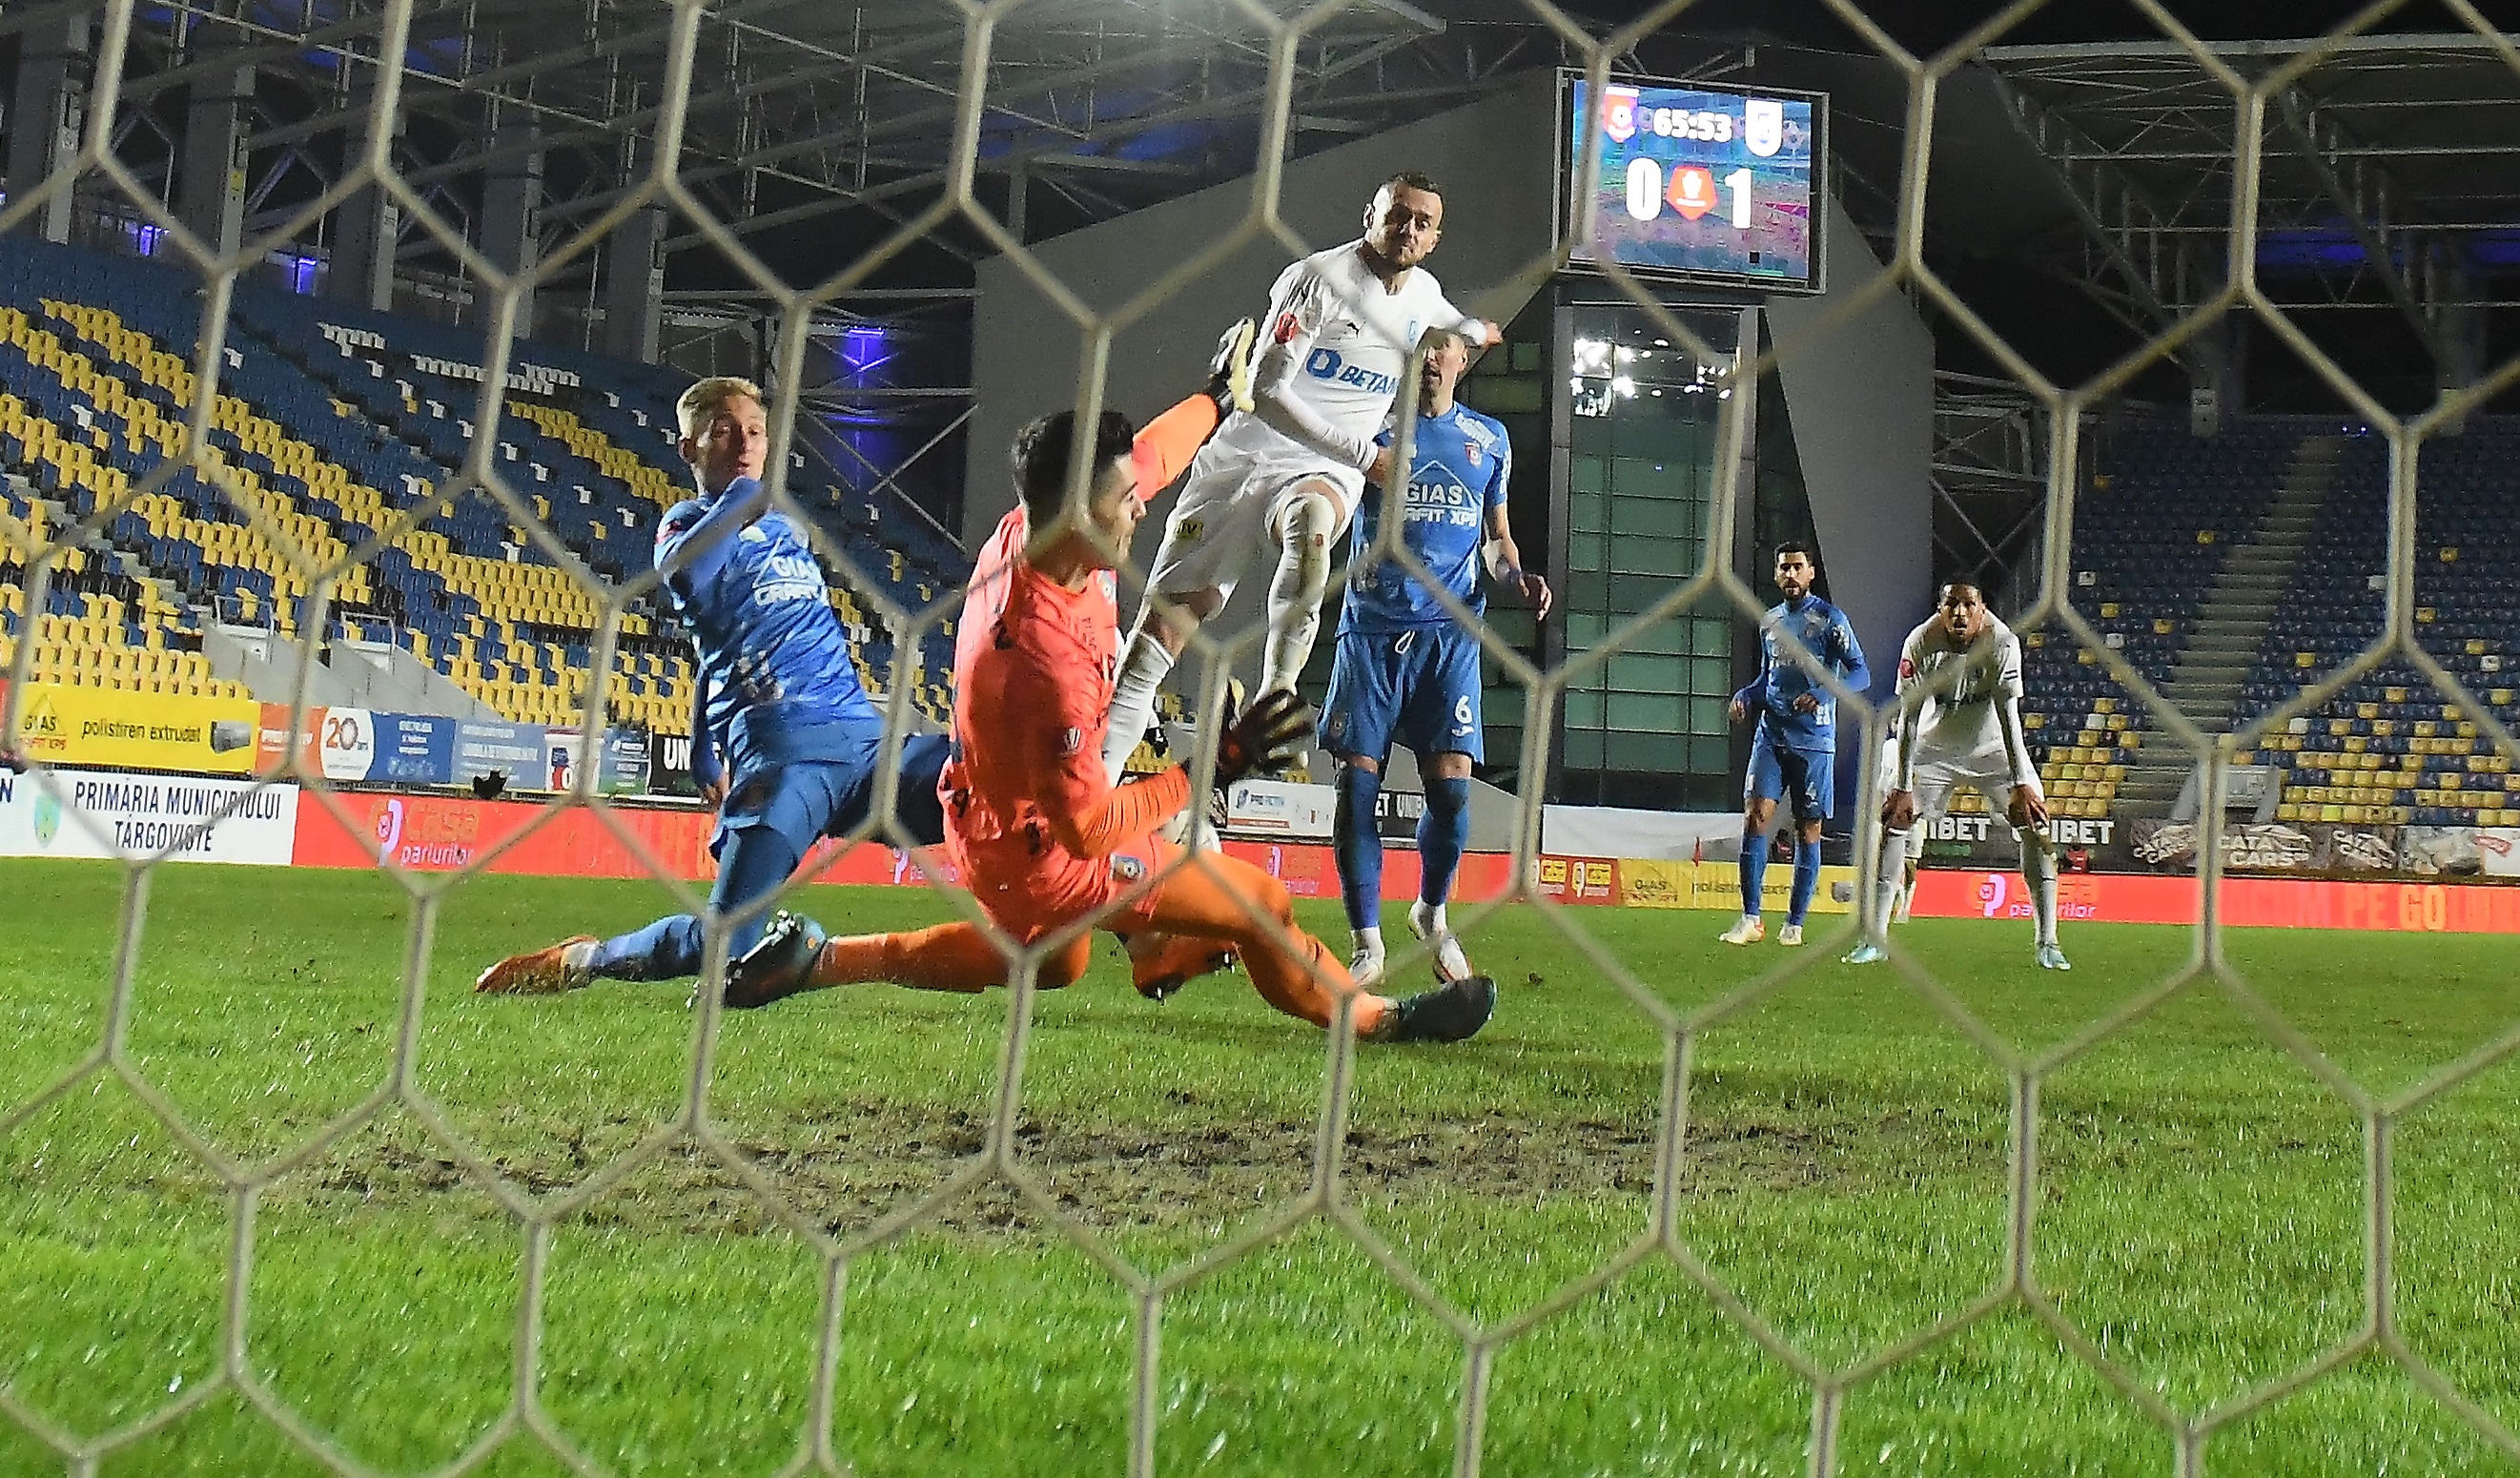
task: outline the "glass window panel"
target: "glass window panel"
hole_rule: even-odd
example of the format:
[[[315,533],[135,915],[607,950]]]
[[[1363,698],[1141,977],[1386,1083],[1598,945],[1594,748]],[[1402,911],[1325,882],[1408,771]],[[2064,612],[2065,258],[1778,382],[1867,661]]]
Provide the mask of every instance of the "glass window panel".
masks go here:
[[[1691,700],[1688,729],[1692,733],[1704,735],[1723,735],[1729,732],[1729,706],[1730,694],[1719,697],[1699,697]]]
[[[1569,534],[1569,560],[1571,569],[1599,571],[1608,565],[1608,541],[1604,534]]]
[[[1727,774],[1730,767],[1730,741],[1726,737],[1701,735],[1688,739],[1689,769],[1700,774]]]
[[[1696,496],[1696,490],[1688,469],[1680,463],[1657,459],[1645,459],[1621,455],[1610,460],[1609,488],[1621,498],[1678,499]]]
[[[1603,618],[1597,614],[1570,614],[1565,617],[1568,643],[1571,650],[1580,651],[1598,642],[1604,627]]]
[[[1601,493],[1570,493],[1567,505],[1570,531],[1580,533],[1597,533],[1605,530],[1606,499]]]
[[[1631,613],[1641,612],[1662,599],[1683,577],[1678,571],[1670,574],[1618,573],[1608,577],[1606,598],[1610,609]]]
[[[1599,693],[1570,692],[1565,696],[1565,724],[1570,729],[1598,729],[1602,720],[1603,700]]]
[[[1692,660],[1693,673],[1692,682],[1693,691],[1701,694],[1729,694],[1732,690],[1730,658],[1698,657]]]
[[[1684,576],[1693,568],[1689,541],[1623,532],[1610,543],[1610,567],[1617,572]]]
[[[1570,731],[1566,737],[1563,763],[1570,768],[1598,769],[1602,763],[1603,746],[1601,734],[1596,729]]]
[[[1542,345],[1536,341],[1518,341],[1510,346],[1511,368],[1518,372],[1539,371],[1542,367]]]
[[[1624,647],[1629,653],[1680,654],[1682,634],[1673,622],[1657,622],[1637,633]]]
[[[1698,617],[1693,622],[1692,649],[1698,654],[1730,657],[1732,643],[1732,626],[1730,620],[1722,617]]]
[[[1693,532],[1695,504],[1686,501],[1652,498],[1622,497],[1613,501],[1609,509],[1611,530],[1621,536],[1635,535],[1675,538]]]
[[[1643,731],[1673,737],[1680,732],[1684,710],[1681,700],[1660,694],[1613,692],[1607,698],[1607,727],[1612,733]]]
[[[1665,733],[1633,733],[1613,731],[1604,736],[1603,764],[1612,769],[1672,774],[1684,772],[1687,754],[1686,741]]]
[[[1575,456],[1570,459],[1568,481],[1569,492],[1574,494],[1602,492],[1606,484],[1606,465],[1603,458],[1592,456]]]
[[[1613,691],[1679,694],[1687,692],[1688,662],[1680,657],[1623,654],[1609,660],[1609,685]]]

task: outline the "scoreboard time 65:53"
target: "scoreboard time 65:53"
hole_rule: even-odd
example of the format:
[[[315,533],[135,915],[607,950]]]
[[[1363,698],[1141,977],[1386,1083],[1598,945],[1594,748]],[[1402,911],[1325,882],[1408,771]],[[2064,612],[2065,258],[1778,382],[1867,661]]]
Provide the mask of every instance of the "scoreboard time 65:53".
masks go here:
[[[1567,78],[1567,151],[1563,167],[1573,197],[1587,144],[1598,136],[1600,152],[1597,186],[1588,199],[1570,199],[1568,218],[1575,262],[1614,261],[1639,275],[1687,279],[1772,291],[1819,291],[1822,286],[1814,181],[1822,177],[1825,98],[1778,91],[1626,82],[1605,85],[1596,103],[1585,78]],[[1588,212],[1593,235],[1588,247],[1581,233]]]

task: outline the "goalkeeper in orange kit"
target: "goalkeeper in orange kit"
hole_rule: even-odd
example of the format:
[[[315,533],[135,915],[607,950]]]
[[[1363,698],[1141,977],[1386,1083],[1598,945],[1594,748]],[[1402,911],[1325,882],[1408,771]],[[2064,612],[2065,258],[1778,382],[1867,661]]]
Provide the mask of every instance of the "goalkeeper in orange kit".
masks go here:
[[[1217,423],[1213,399],[1193,396],[1137,434],[1123,415],[1105,411],[1095,430],[1082,514],[1063,506],[1077,422],[1068,411],[1036,420],[1017,436],[1012,460],[1021,498],[978,559],[959,626],[952,756],[941,779],[948,854],[992,922],[1019,943],[1031,944],[1087,920],[1115,932],[1155,931],[1209,959],[1220,949],[1239,957],[1259,992],[1279,1009],[1328,1027],[1341,999],[1351,997],[1357,1032],[1372,1041],[1457,1041],[1476,1033],[1493,1011],[1493,983],[1475,975],[1401,1001],[1360,992],[1334,955],[1295,924],[1285,888],[1259,868],[1217,852],[1188,860],[1152,834],[1192,801],[1190,776],[1180,764],[1135,784],[1110,785],[1100,753],[1116,670],[1117,613],[1114,569],[1144,514],[1144,498],[1167,483]],[[785,914],[729,974],[728,1005],[758,1006],[805,990],[873,980],[962,993],[1004,981],[1008,963],[987,930],[963,922],[904,933],[827,938],[807,920]],[[1264,694],[1221,736],[1213,780],[1222,787],[1261,764],[1291,758],[1312,729],[1309,710],[1284,690]],[[1078,980],[1089,965],[1091,934],[1079,931],[1040,963],[1037,982],[1054,989]]]

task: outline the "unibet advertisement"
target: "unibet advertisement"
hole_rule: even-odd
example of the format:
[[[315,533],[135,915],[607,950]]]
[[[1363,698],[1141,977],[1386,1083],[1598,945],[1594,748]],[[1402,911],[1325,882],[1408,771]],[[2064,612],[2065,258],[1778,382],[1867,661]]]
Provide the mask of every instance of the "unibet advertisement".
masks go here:
[[[54,766],[84,766],[239,776],[253,774],[257,763],[261,705],[251,700],[147,694],[112,690],[34,684],[26,687],[17,723],[16,747],[26,758]]]
[[[298,787],[284,783],[262,786],[231,780],[57,770],[24,774],[0,773],[0,856],[141,859],[162,857],[172,861],[285,866],[292,861],[297,822]]]

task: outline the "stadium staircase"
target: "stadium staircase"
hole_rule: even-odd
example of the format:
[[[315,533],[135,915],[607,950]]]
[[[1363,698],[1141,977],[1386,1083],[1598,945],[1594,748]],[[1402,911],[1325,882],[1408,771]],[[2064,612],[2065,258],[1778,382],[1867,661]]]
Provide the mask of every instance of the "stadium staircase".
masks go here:
[[[2318,514],[2335,485],[2345,439],[2335,434],[2306,437],[2294,451],[2272,503],[2243,540],[2232,544],[2200,607],[2187,644],[2172,663],[2161,696],[2208,733],[2228,732],[2240,708],[2242,689],[2294,577],[2295,567],[2316,534]],[[2166,819],[2193,772],[2190,760],[2182,753],[2156,751],[2130,767],[2115,795],[2117,815],[2126,820]]]

